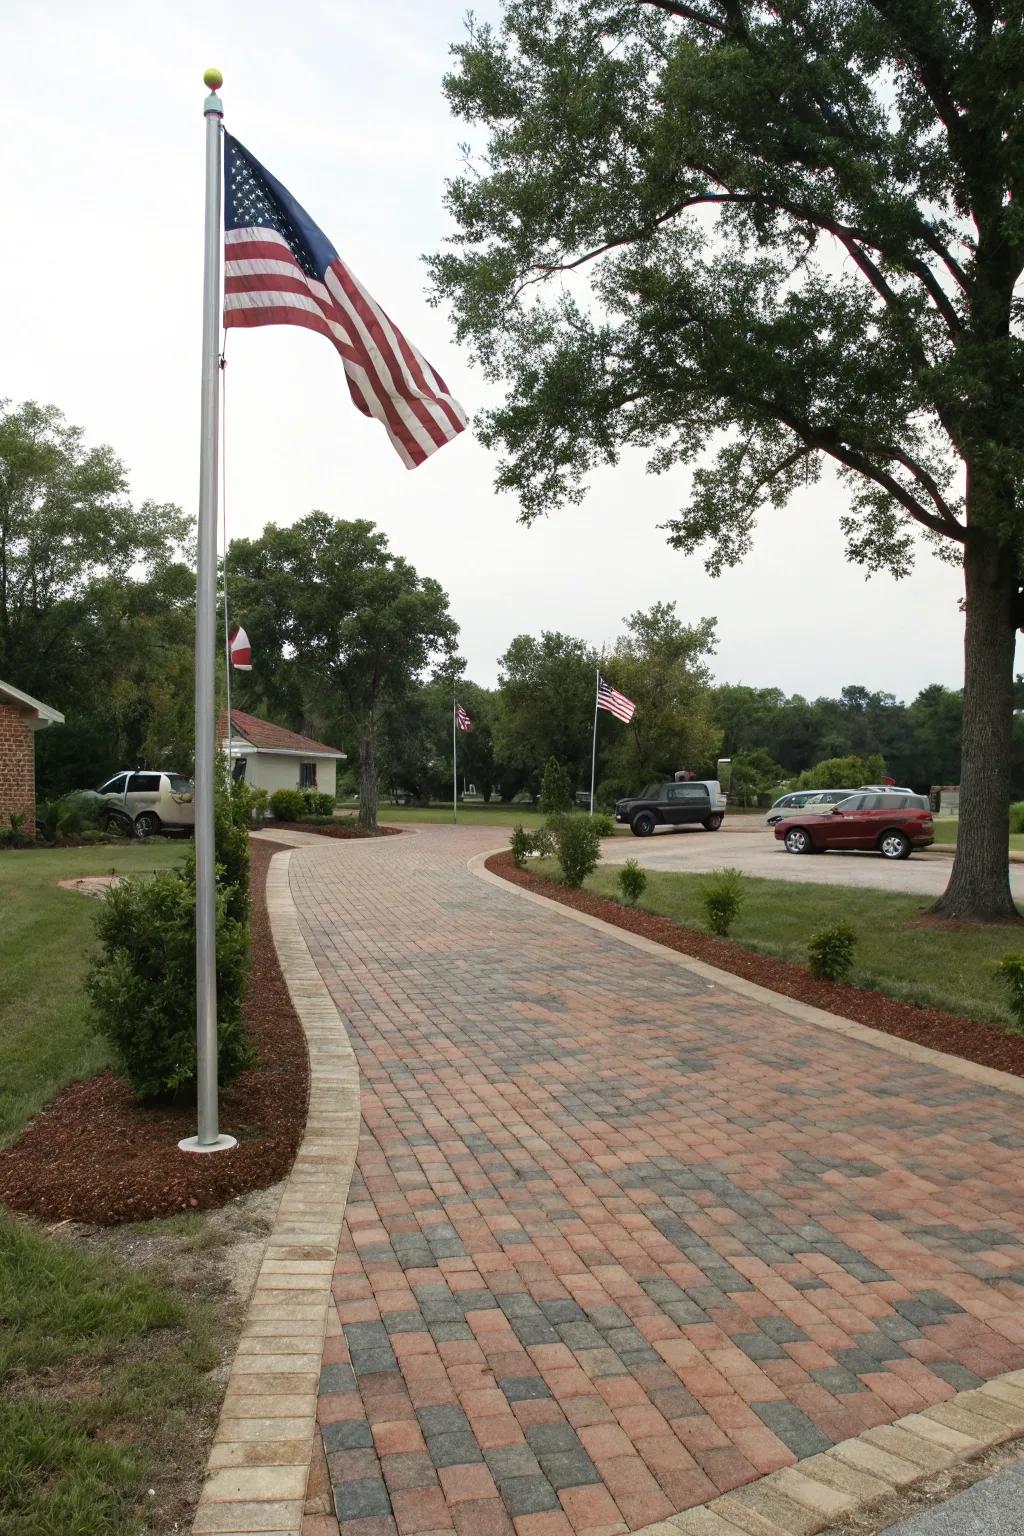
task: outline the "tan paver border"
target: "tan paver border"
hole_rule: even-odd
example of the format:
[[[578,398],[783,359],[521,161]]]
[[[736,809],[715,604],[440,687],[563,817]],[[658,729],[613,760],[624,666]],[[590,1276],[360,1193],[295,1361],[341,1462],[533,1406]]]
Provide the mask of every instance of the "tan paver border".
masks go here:
[[[345,1028],[302,936],[289,884],[290,850],[274,855],[268,869],[266,897],[275,947],[290,994],[306,1035],[310,1064],[310,1094],[305,1134],[287,1181],[238,1344],[192,1530],[198,1536],[261,1532],[268,1536],[299,1536],[309,1467],[313,1451],[320,1366],[331,1297],[331,1283],[358,1143],[360,1117],[358,1068]]]
[[[574,921],[680,967],[704,979],[787,1016],[902,1057],[935,1066],[979,1084],[1024,1097],[1024,1078],[938,1051],[805,1004],[610,923],[513,884],[485,868],[486,860],[499,852],[507,851],[507,844],[472,857],[467,866],[478,877],[541,907],[549,913]]]
[[[830,1450],[766,1476],[707,1503],[645,1528],[635,1536],[812,1536],[892,1497],[895,1493],[946,1468],[978,1456],[995,1445],[1024,1435],[1024,1370],[1002,1376],[921,1413],[915,1413],[833,1446]]]

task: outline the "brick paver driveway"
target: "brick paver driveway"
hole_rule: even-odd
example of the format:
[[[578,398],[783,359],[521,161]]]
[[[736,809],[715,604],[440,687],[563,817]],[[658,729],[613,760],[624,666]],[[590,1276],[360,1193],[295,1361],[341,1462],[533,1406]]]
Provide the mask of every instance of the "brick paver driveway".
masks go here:
[[[476,878],[465,860],[502,837],[491,829],[428,829],[403,838],[302,849],[291,858],[292,885],[307,940],[348,1027],[361,1070],[363,1134],[334,1287],[342,1333],[328,1342],[320,1406],[331,1479],[345,1536],[454,1532],[465,1536],[610,1536],[648,1523],[1024,1363],[1024,1197],[1020,1183],[1024,1100],[804,1024],[536,905]]]

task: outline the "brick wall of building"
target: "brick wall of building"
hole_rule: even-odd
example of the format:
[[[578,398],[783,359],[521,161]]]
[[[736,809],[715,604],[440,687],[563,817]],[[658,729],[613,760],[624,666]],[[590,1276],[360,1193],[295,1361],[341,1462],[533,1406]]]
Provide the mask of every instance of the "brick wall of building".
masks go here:
[[[26,815],[25,831],[34,832],[35,782],[35,753],[34,732],[30,727],[28,714],[14,707],[0,702],[0,826],[8,826],[11,811]]]

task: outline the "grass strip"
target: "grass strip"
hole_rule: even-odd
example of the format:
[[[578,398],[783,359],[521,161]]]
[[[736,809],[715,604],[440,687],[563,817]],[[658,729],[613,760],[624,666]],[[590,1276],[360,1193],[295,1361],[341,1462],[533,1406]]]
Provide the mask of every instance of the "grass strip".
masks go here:
[[[12,1143],[27,1123],[63,1086],[96,1074],[111,1063],[107,1045],[93,1030],[82,985],[93,942],[96,901],[57,885],[58,880],[112,873],[141,874],[178,865],[186,850],[182,841],[158,839],[143,843],[62,849],[0,852],[0,1147]]]
[[[175,1442],[211,1395],[208,1374],[218,1361],[210,1312],[180,1296],[157,1272],[133,1271],[107,1255],[82,1250],[0,1217],[0,1532],[8,1536],[133,1536],[142,1529],[148,1482],[155,1468],[173,1466]]]
[[[994,925],[917,925],[930,908],[931,899],[918,895],[764,879],[742,876],[743,905],[728,938],[753,951],[804,966],[807,961],[807,943],[815,930],[840,919],[850,923],[857,935],[856,961],[851,980],[856,986],[878,990],[896,998],[1010,1028],[1014,1022],[995,963],[1009,950],[1024,950],[1024,929]],[[647,887],[636,907],[693,929],[708,933],[701,896],[710,875],[647,871]],[[619,901],[617,867],[599,868],[585,883],[586,891]],[[530,861],[529,872],[554,880],[561,874],[556,860]]]

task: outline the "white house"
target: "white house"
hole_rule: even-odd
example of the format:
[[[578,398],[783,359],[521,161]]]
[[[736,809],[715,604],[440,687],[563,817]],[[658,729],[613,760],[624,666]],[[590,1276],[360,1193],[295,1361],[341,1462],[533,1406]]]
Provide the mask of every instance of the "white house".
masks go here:
[[[346,760],[346,753],[236,709],[231,709],[231,730],[228,734],[226,715],[221,717],[222,750],[230,757],[233,777],[270,793],[280,789],[310,789],[333,796],[336,792],[336,763]]]

